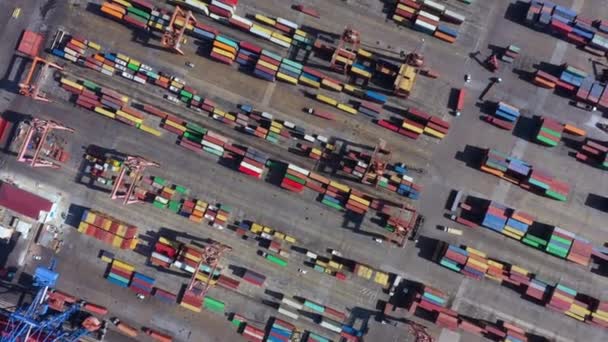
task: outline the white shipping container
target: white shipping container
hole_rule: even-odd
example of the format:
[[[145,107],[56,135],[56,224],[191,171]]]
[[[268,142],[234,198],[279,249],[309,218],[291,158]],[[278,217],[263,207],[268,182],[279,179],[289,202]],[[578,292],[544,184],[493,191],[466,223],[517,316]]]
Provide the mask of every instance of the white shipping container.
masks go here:
[[[147,81],[144,79],[140,77],[136,76],[134,76],[133,80],[138,83],[142,84],[146,84]]]
[[[171,85],[170,84],[169,89],[170,91],[175,93],[179,93],[180,90],[177,88]]]
[[[310,251],[307,251],[306,254],[306,256],[312,259],[316,259],[318,256],[318,255]]]
[[[436,26],[432,25],[418,19],[415,22],[415,26],[417,26],[424,29],[427,32],[432,33],[436,30]]]
[[[281,24],[287,26],[296,30],[300,27],[295,23],[286,19],[279,17],[275,20]]]
[[[125,71],[121,73],[121,76],[130,80],[134,79],[133,78],[133,75],[128,72]]]
[[[63,49],[67,56],[67,54],[69,54],[73,56],[79,57],[78,56],[80,55],[75,51],[73,50],[66,46],[67,47],[63,47],[65,48]]]
[[[288,167],[290,169],[298,172],[303,174],[307,176],[310,174],[310,171],[298,166],[294,164],[289,164]]]
[[[443,16],[459,24],[465,21],[466,19],[466,17],[465,16],[458,13],[450,10],[448,8],[443,14]]]
[[[288,48],[292,45],[284,41],[274,37],[270,37],[270,41],[278,45],[283,47]]]
[[[255,28],[257,27],[253,26],[252,26],[249,31],[249,32],[266,39],[268,40],[271,38],[271,34],[265,31],[261,31]]]
[[[286,309],[281,306],[280,306],[278,310],[279,313],[291,318],[295,320],[297,320],[299,316],[296,314]]]
[[[115,67],[117,69],[122,71],[123,72],[127,70],[124,66],[119,64],[115,64],[114,68]]]
[[[204,146],[211,148],[215,150],[222,151],[222,152],[224,151],[223,147],[222,147],[218,145],[208,141],[202,140],[201,143]]]
[[[184,3],[188,5],[201,11],[207,15],[209,15],[209,11],[207,5],[204,3],[200,1],[196,0],[185,0]],[[169,20],[171,19],[167,19],[165,20]]]
[[[232,19],[242,23],[250,27],[253,25],[253,22],[250,20],[240,16],[233,14],[231,18]]]
[[[296,125],[295,124],[288,121],[286,121],[282,124],[286,127],[290,129],[295,129]]]
[[[162,261],[162,262],[171,263],[172,260],[168,257],[160,253],[156,252],[152,252],[152,258]]]
[[[424,6],[429,8],[439,13],[443,13],[446,9],[447,8],[443,5],[430,0],[424,0],[423,5],[424,3]]]
[[[216,0],[212,0],[210,4],[221,8],[229,12],[231,16],[234,14],[235,8],[232,6],[228,5]]]
[[[179,269],[182,269],[183,263],[181,261],[177,261],[177,260],[173,262],[171,266]]]
[[[421,11],[417,14],[420,16],[430,19],[434,21],[440,21],[440,18],[437,16],[425,11]]]
[[[271,120],[273,119],[273,115],[267,112],[262,112],[260,115],[265,118]]]
[[[316,138],[318,140],[324,143],[328,143],[328,138],[326,137],[321,135],[317,135]]]
[[[307,134],[305,135],[304,136],[304,140],[314,143],[315,142],[315,138],[312,136]]]
[[[281,302],[298,310],[301,310],[303,307],[304,306],[300,303],[286,297],[284,297]]]
[[[64,58],[71,61],[75,63],[77,62],[77,57],[73,55],[67,54],[66,55],[65,53]],[[101,71],[105,74],[111,76],[113,75],[113,72],[102,68]]]
[[[241,165],[242,166],[256,173],[260,174],[264,171],[262,169],[248,163],[242,160]]]
[[[115,63],[126,67],[127,66],[127,62],[124,61],[118,58],[116,58],[115,61]]]
[[[359,178],[362,178],[363,176],[363,174],[357,171],[354,171],[353,169],[352,174],[355,176]]]
[[[413,178],[407,175],[402,175],[402,179],[409,182],[413,182]]]
[[[320,325],[325,328],[337,333],[340,333],[341,331],[341,327],[333,324],[329,322],[324,318]]]

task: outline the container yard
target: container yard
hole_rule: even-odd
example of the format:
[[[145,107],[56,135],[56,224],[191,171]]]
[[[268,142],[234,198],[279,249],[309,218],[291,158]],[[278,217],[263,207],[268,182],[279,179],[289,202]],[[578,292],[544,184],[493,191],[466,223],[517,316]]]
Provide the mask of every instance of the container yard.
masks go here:
[[[271,341],[604,341],[608,339],[608,267],[608,183],[602,180],[608,164],[608,8],[599,0],[510,1],[420,0],[376,1],[182,0],[6,1],[0,3],[2,81],[0,94],[0,341],[7,341]]]

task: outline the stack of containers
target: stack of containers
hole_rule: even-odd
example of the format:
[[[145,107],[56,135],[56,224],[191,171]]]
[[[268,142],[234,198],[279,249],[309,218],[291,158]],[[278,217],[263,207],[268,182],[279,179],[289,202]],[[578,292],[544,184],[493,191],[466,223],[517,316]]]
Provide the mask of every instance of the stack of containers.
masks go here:
[[[411,92],[416,79],[416,69],[408,64],[402,64],[399,69],[397,76],[393,84],[396,95],[400,97],[407,97]]]
[[[545,302],[545,298],[550,288],[550,286],[545,282],[535,278],[530,280],[529,285],[526,290],[525,295],[531,298],[533,298],[539,302],[543,303]]]
[[[439,264],[443,266],[456,272],[461,272],[462,268],[466,263],[468,258],[468,253],[466,250],[455,245],[449,245],[446,249],[444,254],[439,261]]]
[[[248,323],[247,323],[244,329],[243,330],[242,335],[245,339],[246,341],[251,342],[262,342],[264,338],[265,334],[263,330],[254,327]]]
[[[365,194],[359,192],[353,189],[352,188],[345,206],[349,210],[359,214],[364,214],[368,211],[371,201],[365,198]]]
[[[307,170],[297,166],[293,164],[289,164],[283,179],[281,183],[281,187],[288,190],[299,193],[303,191],[308,176],[310,172]]]
[[[496,202],[492,201],[489,206],[485,214],[482,222],[482,226],[489,228],[498,232],[502,233],[506,224],[507,220],[507,216],[505,214],[507,208],[503,205]]]
[[[423,130],[425,134],[429,135],[436,138],[443,139],[448,132],[450,126],[448,122],[439,118],[439,117],[431,115]]]
[[[585,79],[589,76],[587,73],[580,69],[570,65],[566,65],[566,66],[563,70],[560,75],[560,81],[564,82],[573,87],[567,89],[575,90],[573,89],[580,87],[584,79]]]
[[[501,60],[508,63],[512,63],[517,56],[518,56],[520,52],[520,48],[512,44],[505,49],[505,50],[501,57]]]
[[[461,272],[463,274],[474,279],[480,280],[484,277],[489,267],[488,262],[487,255],[480,251],[469,247],[468,246],[466,250],[469,256],[464,267]]]
[[[575,238],[575,234],[573,233],[558,227],[555,227],[552,233],[548,244],[545,250],[549,253],[564,259],[566,258]]]
[[[209,296],[205,296],[203,299],[203,307],[208,310],[216,313],[223,314],[224,312],[225,307],[225,303],[222,302]]]
[[[593,252],[593,246],[591,242],[587,240],[577,236],[574,240],[571,246],[567,259],[572,262],[576,263],[580,265],[587,266],[589,265],[591,256]]]
[[[560,123],[556,120],[546,117],[541,117],[541,124],[538,132],[536,136],[537,141],[541,142],[551,147],[557,146],[561,138],[562,134],[564,130],[564,125]]]
[[[549,243],[548,242],[546,238],[547,233],[542,231],[531,231],[529,230],[525,235],[521,241],[525,244],[538,249],[544,250],[545,246]]]
[[[503,280],[517,286],[521,286],[522,284],[526,286],[529,284],[531,277],[531,273],[527,270],[521,267],[515,265],[511,265],[509,271],[509,277],[504,279]]]
[[[599,302],[595,309],[591,313],[591,318],[588,322],[601,327],[608,328],[608,301],[599,301]]]
[[[132,276],[130,287],[134,292],[148,296],[152,294],[153,287],[155,282],[154,278],[149,277],[135,271]]]
[[[439,23],[440,19],[439,17],[428,12],[423,10],[422,10],[417,13],[416,19],[414,22],[414,28],[420,31],[428,34],[433,35],[436,30]]]
[[[301,74],[303,69],[303,65],[301,64],[286,58],[283,58],[279,67],[278,73],[275,75],[279,79],[297,86],[298,80]]]
[[[295,326],[285,321],[275,318],[268,334],[266,341],[273,342],[279,342],[290,341],[292,336],[295,329]]]
[[[454,43],[456,40],[458,36],[458,30],[445,23],[439,23],[437,26],[436,30],[433,35],[437,38],[449,43]]]
[[[333,181],[331,181],[325,190],[324,195],[321,202],[322,203],[330,207],[341,211],[344,210],[344,204],[350,191],[349,187]]]
[[[216,29],[210,26],[197,22],[194,26],[191,32],[192,35],[197,38],[201,39],[210,40],[208,41],[214,40],[217,35],[219,34],[219,30]]]
[[[358,62],[354,62],[350,68],[350,72],[368,81],[372,78],[373,74],[373,69],[370,67]]]
[[[575,95],[575,98],[580,101],[586,101],[589,96],[594,83],[594,80],[592,76],[588,76],[587,78],[583,79]]]
[[[128,287],[135,269],[135,267],[131,265],[116,259],[112,261],[111,267],[107,275],[106,279],[110,282],[116,285],[127,288]]]
[[[576,154],[576,158],[579,160],[597,165],[602,168],[608,168],[608,160],[607,156],[608,152],[608,147],[590,139],[586,139],[585,143],[581,147],[578,153]]]
[[[240,66],[247,67],[254,66],[259,58],[262,51],[262,48],[252,43],[244,41],[239,42],[239,49],[236,61]]]
[[[507,122],[511,124],[509,130],[511,129],[519,117],[520,115],[519,109],[516,108],[506,103],[499,101],[495,112],[495,116],[499,119]]]
[[[448,298],[448,295],[437,289],[424,285],[423,293],[420,299],[418,306],[430,312],[442,312],[446,307]]]
[[[364,101],[363,101],[359,104],[358,108],[358,112],[359,112],[373,119],[377,119],[378,117],[381,113],[382,107],[379,105],[370,102]]]
[[[216,35],[214,40],[213,45],[210,56],[215,59],[223,63],[230,65],[236,60],[237,55],[239,48],[238,43],[234,40],[230,38],[220,35]]]
[[[309,67],[304,66],[302,69],[302,73],[301,73],[299,78],[299,82],[305,85],[315,88],[319,89],[321,85],[320,83],[322,80],[324,75],[321,73]]]
[[[257,62],[254,69],[254,75],[259,77],[268,81],[274,82],[277,73],[282,59],[280,55],[276,54],[265,49],[263,49]]]
[[[303,342],[331,342],[331,340],[327,338],[312,332],[308,331],[307,331],[304,336],[304,338],[300,341]]]
[[[507,278],[506,269],[506,265],[501,262],[499,262],[495,260],[488,260],[488,268],[485,275],[486,278],[496,281],[501,284],[503,280],[506,276]]]
[[[214,227],[219,228],[224,228],[228,221],[230,215],[232,211],[232,207],[225,204],[220,204],[219,203],[217,212],[213,221],[213,223]]]
[[[577,291],[566,286],[562,284],[557,284],[553,289],[552,293],[546,306],[551,309],[562,313],[566,313],[574,303]]]
[[[87,235],[92,236],[99,240],[118,248],[123,249],[134,249],[137,245],[138,242],[137,233],[138,228],[132,225],[127,224],[108,215],[88,209],[85,209],[83,213],[79,224],[78,231]]]
[[[201,142],[204,151],[210,153],[219,157],[222,157],[224,153],[224,146],[227,142],[226,138],[212,131],[208,131],[203,137],[203,139]]]
[[[246,281],[254,285],[262,287],[266,279],[266,276],[256,272],[249,269],[247,269],[244,274],[242,278]]]
[[[398,0],[393,16],[393,20],[400,24],[407,25],[411,25],[415,18],[416,13],[420,10],[421,4],[413,0]]]
[[[535,84],[539,86],[551,89],[554,89],[559,81],[559,79],[558,78],[543,71],[539,70],[537,70],[535,74],[535,76],[533,80]]]
[[[264,168],[269,156],[255,149],[251,148],[247,148],[247,150],[239,166],[239,171],[251,176],[258,178],[261,178]]]
[[[220,17],[229,18],[233,16],[237,6],[239,0],[210,0],[208,8],[210,13]]]
[[[595,26],[599,29],[598,30],[604,33],[608,33],[608,20],[603,20],[599,19],[594,21]]]
[[[507,221],[502,233],[508,236],[517,240],[521,240],[524,237],[533,221],[533,219],[530,215],[520,211],[515,211]]]
[[[342,331],[342,324],[339,322],[329,318],[325,316],[322,316],[321,319],[320,326],[338,334]]]
[[[127,23],[137,28],[147,30],[148,28],[148,22],[151,18],[151,13],[153,9],[153,5],[143,0],[136,0],[130,1],[132,4],[132,6],[126,8],[127,12],[123,19]]]
[[[177,295],[175,294],[159,288],[155,287],[153,296],[164,302],[175,304],[177,300]]]

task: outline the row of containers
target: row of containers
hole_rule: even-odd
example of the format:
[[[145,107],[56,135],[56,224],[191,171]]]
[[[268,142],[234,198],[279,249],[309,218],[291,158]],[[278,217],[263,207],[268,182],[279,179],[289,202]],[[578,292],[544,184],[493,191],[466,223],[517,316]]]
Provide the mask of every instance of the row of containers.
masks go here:
[[[78,227],[78,232],[92,237],[116,248],[123,249],[135,249],[138,243],[138,227],[128,224],[101,212],[90,209],[85,209],[82,214]]]
[[[577,14],[575,10],[547,1],[532,0],[526,14],[526,19],[527,24],[541,30],[553,33],[595,55],[604,56],[608,51],[608,40],[602,33],[602,21],[589,19]]]
[[[525,189],[558,201],[566,201],[570,192],[570,186],[565,182],[557,179],[548,172],[536,168],[527,162],[507,155],[494,149],[488,149],[483,151],[483,156],[480,167],[481,171],[494,175],[519,186]]]
[[[443,41],[450,43],[454,43],[458,37],[459,31],[458,25],[462,24],[466,18],[462,15],[452,10],[446,8],[446,6],[435,1],[425,0],[398,0],[396,4],[392,18],[396,23],[409,26],[416,30],[433,36]],[[451,25],[447,23],[456,24]]]
[[[238,332],[242,335],[245,340],[251,342],[260,342],[264,341],[281,342],[293,341],[304,342],[330,342],[330,339],[314,332],[308,331],[302,332],[292,324],[288,322],[275,317],[270,318],[267,325],[264,329],[256,327],[243,316],[235,313],[230,319],[232,324],[236,327]]]
[[[494,201],[487,201],[469,197],[460,204],[461,212],[456,221],[473,228],[480,225],[516,240],[520,241],[524,244],[552,255],[586,267],[590,265],[592,256],[601,257],[600,253],[589,240],[563,228],[536,221],[533,216],[523,211],[511,208]]]
[[[443,241],[439,241],[435,252],[437,257],[436,261],[442,266],[471,278],[479,280],[486,278],[496,281],[501,284],[507,284],[511,289],[514,284],[525,298],[571,317],[577,320],[608,328],[608,301],[602,301],[577,291],[563,284],[550,285],[547,281],[542,280],[524,268],[510,264],[495,258],[488,257],[486,253],[467,246],[452,245]],[[559,239],[559,243],[565,242],[558,236]]]
[[[382,127],[405,136],[412,139],[417,139],[420,135],[425,134],[442,140],[448,132],[450,125],[447,121],[418,109],[411,107],[402,114],[406,117],[392,117],[388,120],[383,119],[377,120],[377,124]]]
[[[144,116],[140,111],[128,105],[128,97],[114,91],[106,87],[101,87],[92,82],[85,80],[80,83],[74,81],[66,78],[60,78],[61,87],[74,95],[76,105],[95,112],[99,114],[137,128],[141,130],[156,136],[160,136],[160,132],[152,127],[144,124]]]
[[[606,85],[594,79],[594,76],[587,73],[566,63],[563,67],[559,77],[540,70],[536,70],[534,78],[534,83],[542,87],[553,89],[558,89],[570,94],[576,100],[594,106],[599,106],[604,108],[608,108],[608,93]]]
[[[323,86],[329,89],[339,91],[350,89],[354,95],[374,101],[386,102],[386,96],[372,91],[364,91],[353,86],[347,85],[335,80],[320,72],[292,60],[285,59],[270,51],[263,50],[258,46],[248,42],[236,40],[220,34],[218,29],[199,23],[187,26],[187,31],[197,38],[212,41],[211,58],[230,65],[235,61],[243,67],[252,68],[253,74],[263,79],[270,81],[277,79],[293,84],[301,83],[316,88]],[[271,18],[257,14],[254,19],[265,24],[284,29],[289,28],[293,33],[292,39],[282,33],[273,32],[253,23],[246,19],[233,15],[229,22],[260,37],[270,40],[280,45],[293,44],[310,51],[313,40],[306,32],[299,29],[296,24],[283,18]],[[361,63],[357,62],[350,64],[350,73],[356,76],[371,79],[374,66],[387,64],[397,69],[400,68],[385,60],[379,60],[372,54],[364,50],[359,50],[356,55],[365,57],[367,62]],[[381,70],[385,70],[384,74],[394,77],[397,73],[384,68],[375,68]],[[115,12],[117,18],[124,14]],[[178,17],[177,24],[184,23]],[[164,31],[161,24],[157,29]],[[163,24],[167,20],[162,19]],[[411,86],[407,91],[411,91]],[[125,9],[125,13],[129,11]]]
[[[608,169],[608,147],[605,142],[598,141],[588,138],[582,143],[580,148],[576,155],[576,159],[578,160],[603,169]]]
[[[495,323],[484,320],[478,320],[466,315],[462,315],[455,311],[449,308],[450,304],[450,299],[448,295],[440,290],[424,284],[421,288],[414,290],[411,296],[402,303],[388,303],[385,307],[385,315],[392,315],[395,309],[399,307],[403,307],[407,309],[410,314],[429,320],[442,327],[455,331],[463,330],[469,333],[487,338],[494,341],[502,341],[525,342],[539,340],[539,336],[528,332],[514,324],[500,320]]]
[[[200,223],[205,219],[215,227],[224,228],[227,224],[232,211],[232,207],[225,204],[211,204],[204,200],[193,198],[187,195],[188,189],[182,186],[169,183],[166,179],[156,176],[150,176],[145,178],[143,184],[137,189],[142,193],[144,198],[149,199],[155,207],[162,209],[166,209],[174,213],[187,218],[193,222]],[[147,189],[143,189],[143,185],[148,185]]]

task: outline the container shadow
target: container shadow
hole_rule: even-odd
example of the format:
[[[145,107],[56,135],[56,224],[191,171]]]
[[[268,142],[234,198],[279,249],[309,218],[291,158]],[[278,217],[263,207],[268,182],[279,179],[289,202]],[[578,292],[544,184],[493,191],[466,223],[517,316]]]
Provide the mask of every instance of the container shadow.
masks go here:
[[[608,209],[608,198],[596,194],[590,193],[589,193],[585,201],[585,205],[594,209],[604,212]]]
[[[456,159],[460,161],[465,163],[465,165],[471,168],[477,169],[481,164],[484,153],[486,149],[484,149],[474,146],[470,145],[466,145],[463,151],[458,151],[455,156]]]
[[[521,114],[517,121],[513,130],[513,135],[517,137],[525,140],[529,142],[534,141],[534,137],[539,128],[540,122],[540,118],[537,116],[530,117],[522,115]]]

